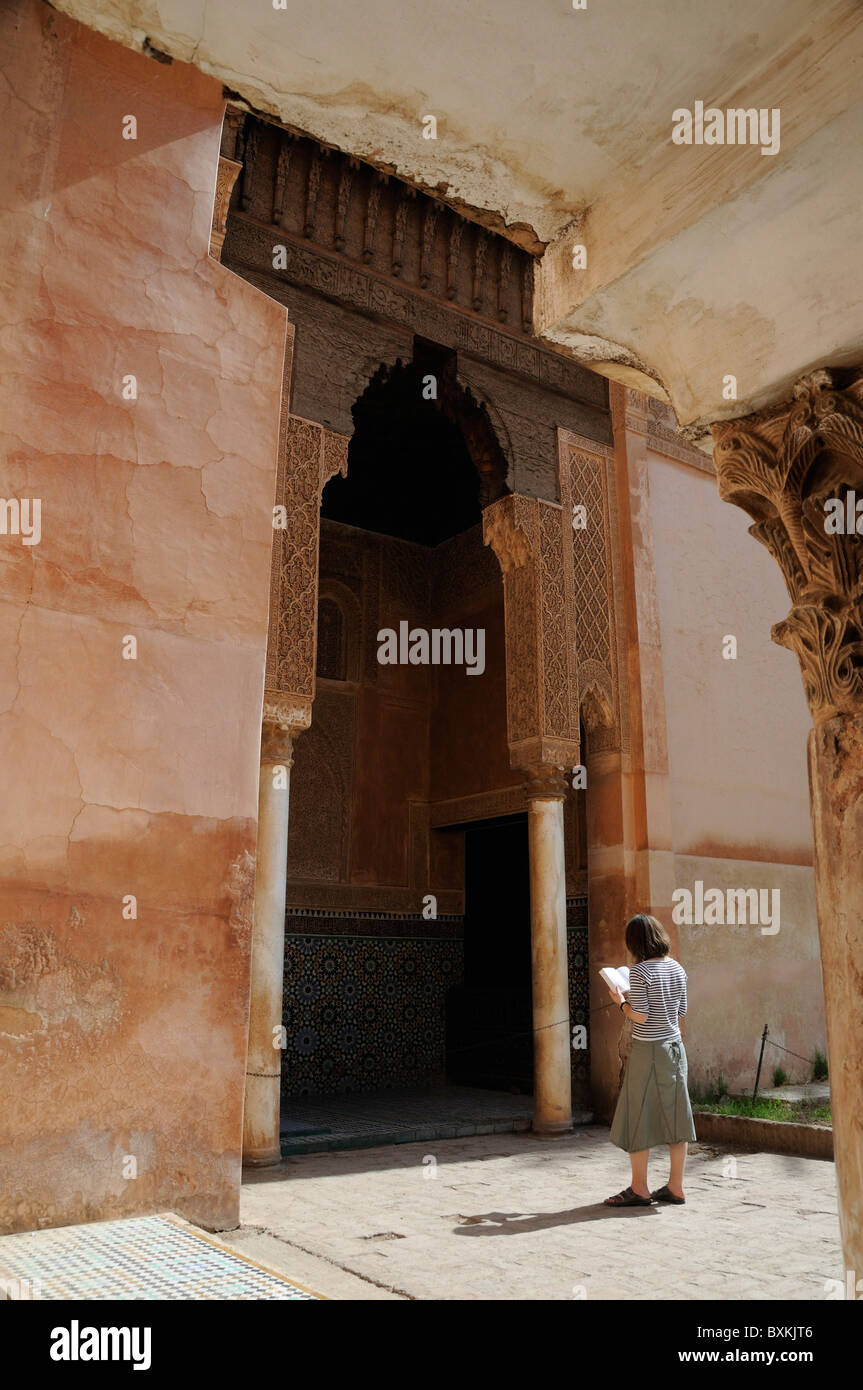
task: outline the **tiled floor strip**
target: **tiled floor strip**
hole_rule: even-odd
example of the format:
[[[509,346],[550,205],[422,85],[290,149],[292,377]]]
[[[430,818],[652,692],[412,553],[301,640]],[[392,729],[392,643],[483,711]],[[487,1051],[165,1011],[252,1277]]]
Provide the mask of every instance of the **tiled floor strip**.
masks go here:
[[[249,1300],[271,1299],[298,1300],[318,1299],[318,1295],[223,1248],[217,1241],[191,1231],[170,1217],[155,1216],[30,1232],[0,1237],[0,1297],[36,1297],[48,1300]],[[13,1281],[19,1281],[19,1290],[12,1290]]]

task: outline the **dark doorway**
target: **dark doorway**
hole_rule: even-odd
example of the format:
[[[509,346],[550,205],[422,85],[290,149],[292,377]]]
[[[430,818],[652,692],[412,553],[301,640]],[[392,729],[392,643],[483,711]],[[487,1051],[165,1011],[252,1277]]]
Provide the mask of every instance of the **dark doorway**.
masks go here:
[[[464,983],[450,991],[447,998],[447,1073],[449,1082],[531,1094],[533,1084],[533,1062],[528,835],[526,814],[465,828],[465,856]]]

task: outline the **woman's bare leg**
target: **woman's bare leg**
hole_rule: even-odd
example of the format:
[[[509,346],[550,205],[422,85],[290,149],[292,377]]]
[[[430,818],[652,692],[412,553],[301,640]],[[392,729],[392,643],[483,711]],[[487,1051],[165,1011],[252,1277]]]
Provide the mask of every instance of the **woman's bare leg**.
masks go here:
[[[683,1178],[688,1146],[686,1141],[669,1146],[670,1164],[670,1175],[668,1183],[669,1190],[678,1198],[684,1196],[683,1187]]]
[[[647,1183],[647,1173],[649,1153],[649,1149],[630,1153],[632,1178],[631,1185],[634,1192],[640,1196],[647,1197],[651,1196]]]

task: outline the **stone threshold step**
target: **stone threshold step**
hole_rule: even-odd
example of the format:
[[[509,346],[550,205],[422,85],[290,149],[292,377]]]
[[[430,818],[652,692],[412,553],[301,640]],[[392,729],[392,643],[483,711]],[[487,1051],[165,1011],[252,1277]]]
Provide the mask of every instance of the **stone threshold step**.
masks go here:
[[[491,1118],[468,1122],[435,1122],[396,1129],[382,1127],[369,1130],[362,1133],[323,1134],[281,1139],[281,1152],[283,1157],[339,1150],[385,1146],[404,1143],[423,1142],[497,1133],[528,1132],[532,1122],[528,1116],[510,1116],[497,1119]],[[594,1116],[588,1112],[576,1112],[573,1116],[573,1123],[578,1126],[592,1124]]]

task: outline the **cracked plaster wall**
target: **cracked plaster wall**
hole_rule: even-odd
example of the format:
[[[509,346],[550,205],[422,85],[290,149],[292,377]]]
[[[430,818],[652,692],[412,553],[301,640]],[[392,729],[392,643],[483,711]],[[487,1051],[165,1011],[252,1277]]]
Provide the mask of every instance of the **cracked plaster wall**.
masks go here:
[[[235,1223],[238,1204],[260,728],[285,311],[208,258],[208,246],[222,114],[221,86],[192,68],[159,64],[107,41],[34,0],[13,0],[0,16],[3,243],[0,408],[3,425],[2,495],[42,500],[42,541],[26,547],[19,535],[0,535],[0,766],[0,1232],[174,1207],[215,1228]],[[138,400],[123,400],[122,377],[137,376]],[[121,138],[125,115],[137,116],[138,140]],[[137,637],[137,660],[121,658],[126,635]],[[123,918],[124,897],[137,898],[137,919]]]

